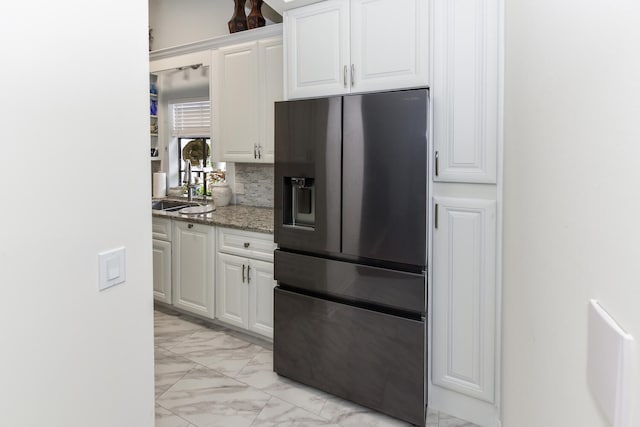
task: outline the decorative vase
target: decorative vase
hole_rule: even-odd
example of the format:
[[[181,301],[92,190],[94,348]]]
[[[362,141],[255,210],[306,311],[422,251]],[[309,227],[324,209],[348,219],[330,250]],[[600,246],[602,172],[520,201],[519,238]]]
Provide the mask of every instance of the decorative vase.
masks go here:
[[[217,184],[213,184],[211,190],[211,195],[213,199],[215,205],[219,207],[223,206],[227,206],[230,202],[232,194],[231,190],[228,184],[224,183]]]
[[[230,33],[233,33],[246,30],[247,28],[247,19],[245,11],[245,6],[246,0],[234,0],[235,3],[233,16],[232,16],[230,21],[228,21],[228,25]]]
[[[247,19],[248,28],[251,29],[265,26],[265,19],[262,14],[261,9],[264,0],[251,0],[251,5],[252,5],[250,13]]]

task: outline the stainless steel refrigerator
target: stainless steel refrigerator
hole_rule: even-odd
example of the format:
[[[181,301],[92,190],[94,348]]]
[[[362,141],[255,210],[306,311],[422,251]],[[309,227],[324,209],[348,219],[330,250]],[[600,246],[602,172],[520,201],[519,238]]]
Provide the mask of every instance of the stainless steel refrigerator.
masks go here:
[[[427,207],[427,89],[409,90],[280,102],[275,107],[275,240],[278,245],[275,255],[275,277],[278,283],[274,293],[274,370],[281,375],[420,426],[425,424],[426,409],[427,337],[426,311]]]

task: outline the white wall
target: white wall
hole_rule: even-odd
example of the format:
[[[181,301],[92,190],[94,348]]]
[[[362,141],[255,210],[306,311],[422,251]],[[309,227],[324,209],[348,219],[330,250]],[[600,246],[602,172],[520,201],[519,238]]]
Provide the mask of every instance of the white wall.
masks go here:
[[[234,12],[234,0],[149,0],[149,22],[153,32],[154,41],[151,49],[156,50],[229,34],[228,23]],[[277,22],[281,22],[281,16],[272,10],[267,4],[263,4],[261,11],[266,20],[267,25]],[[246,15],[250,10],[251,1],[247,0],[246,5]]]
[[[0,340],[3,346],[0,355],[0,426],[128,426],[151,427],[154,421],[152,280],[148,115],[147,3],[116,0],[95,3],[77,0],[35,0],[26,2],[5,2],[0,8],[0,38],[3,52],[0,73],[2,154],[0,158],[0,179],[4,189],[1,205],[2,231],[0,239]],[[98,293],[98,253],[120,246],[126,246],[127,283]]]
[[[606,425],[589,392],[586,381],[587,299],[598,298],[606,309],[638,342],[640,335],[640,139],[640,3],[635,0],[608,2],[592,0],[510,0],[506,2],[505,155],[504,165],[503,402],[503,427],[577,426],[598,427]],[[637,354],[633,376],[635,416],[633,426],[640,427],[640,350]]]

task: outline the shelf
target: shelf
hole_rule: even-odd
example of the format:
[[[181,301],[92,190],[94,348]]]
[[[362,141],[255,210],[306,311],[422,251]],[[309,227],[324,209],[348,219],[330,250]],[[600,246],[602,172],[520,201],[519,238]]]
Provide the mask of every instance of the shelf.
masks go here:
[[[150,136],[155,137],[159,136],[158,135],[157,133],[151,133]]]
[[[158,157],[150,157],[150,160],[153,161],[159,161],[162,160]]]
[[[151,98],[157,98],[158,96],[158,94],[155,94],[151,93],[149,94]]]
[[[156,115],[150,115],[150,118],[156,119],[159,117]]]

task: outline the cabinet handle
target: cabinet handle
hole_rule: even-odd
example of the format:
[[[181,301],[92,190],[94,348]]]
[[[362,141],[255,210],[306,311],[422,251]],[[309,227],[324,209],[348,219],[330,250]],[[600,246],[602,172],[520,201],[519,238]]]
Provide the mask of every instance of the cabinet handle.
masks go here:
[[[254,144],[254,159],[258,158],[257,157],[257,144]]]
[[[435,160],[435,176],[438,176],[439,174],[439,152],[437,151],[435,151],[435,156],[434,154]]]
[[[250,243],[248,242],[244,242],[244,248],[248,248],[250,245]]]
[[[434,228],[437,229],[438,227],[438,205],[436,202],[434,209]]]
[[[248,264],[247,269],[247,283],[250,283],[250,267]]]
[[[243,263],[242,270],[242,283],[246,282],[245,281],[245,266]]]
[[[344,86],[346,89],[347,85],[347,65],[344,65],[343,80]]]
[[[188,227],[189,229],[193,228],[194,225],[190,223],[189,222]]]
[[[354,78],[355,80],[355,65],[353,64],[351,64],[351,86],[353,87],[355,83]]]
[[[258,147],[258,159],[261,159],[262,151],[262,147],[260,144]]]

